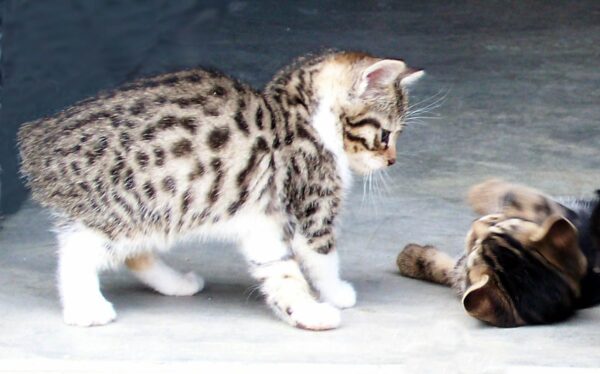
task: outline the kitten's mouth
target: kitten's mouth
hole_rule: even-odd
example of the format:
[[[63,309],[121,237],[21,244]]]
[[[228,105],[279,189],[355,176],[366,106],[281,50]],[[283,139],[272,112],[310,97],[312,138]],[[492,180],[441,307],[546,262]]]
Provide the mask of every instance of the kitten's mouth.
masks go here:
[[[355,154],[349,156],[349,165],[352,171],[357,174],[363,176],[367,176],[370,174],[384,169],[391,164],[387,161],[381,158],[376,158],[367,155]],[[395,158],[392,164],[396,162]]]

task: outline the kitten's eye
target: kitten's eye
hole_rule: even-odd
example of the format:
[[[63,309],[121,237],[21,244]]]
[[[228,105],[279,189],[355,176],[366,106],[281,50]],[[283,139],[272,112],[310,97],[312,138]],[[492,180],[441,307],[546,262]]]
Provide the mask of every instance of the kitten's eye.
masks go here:
[[[384,129],[382,129],[381,137],[381,141],[383,144],[387,144],[389,140],[390,133],[391,132]]]

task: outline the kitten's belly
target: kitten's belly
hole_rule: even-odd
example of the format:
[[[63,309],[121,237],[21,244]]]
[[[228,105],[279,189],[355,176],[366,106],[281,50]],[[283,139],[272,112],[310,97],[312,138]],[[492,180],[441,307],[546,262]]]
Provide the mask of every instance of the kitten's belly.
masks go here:
[[[159,232],[139,233],[132,236],[112,240],[104,235],[106,243],[112,254],[114,264],[122,263],[127,258],[139,253],[150,251],[165,252],[182,243],[200,243],[208,241],[215,241],[235,243],[239,243],[250,237],[265,238],[281,238],[281,225],[267,216],[260,209],[249,209],[234,217],[227,218],[215,223],[208,223],[202,226],[186,231],[168,234]],[[80,226],[77,222],[74,226]]]

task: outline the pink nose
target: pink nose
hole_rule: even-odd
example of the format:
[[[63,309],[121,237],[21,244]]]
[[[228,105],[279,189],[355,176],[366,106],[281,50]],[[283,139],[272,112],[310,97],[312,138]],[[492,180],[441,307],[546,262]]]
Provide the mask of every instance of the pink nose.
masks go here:
[[[392,166],[391,165],[395,164],[396,160],[395,158],[390,158],[392,159],[388,159],[388,166]]]

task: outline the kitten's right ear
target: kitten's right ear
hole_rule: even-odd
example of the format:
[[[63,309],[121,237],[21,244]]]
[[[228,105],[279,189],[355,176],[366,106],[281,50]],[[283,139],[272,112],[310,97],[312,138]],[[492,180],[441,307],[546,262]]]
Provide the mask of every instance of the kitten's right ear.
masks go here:
[[[493,283],[491,279],[488,275],[483,275],[480,280],[469,287],[466,291],[462,299],[463,306],[469,315],[475,318],[495,326],[504,327],[513,327],[518,325],[513,312],[512,308],[500,291]]]
[[[575,277],[579,278],[583,276],[587,269],[587,260],[580,249],[578,242],[578,234],[577,230],[570,221],[563,217],[558,215],[554,215],[545,220],[538,232],[531,237],[531,241],[538,244],[538,250],[546,260],[558,268]]]
[[[424,70],[409,68],[402,60],[384,59],[376,62],[366,68],[362,73],[359,84],[358,91],[360,96],[371,94],[391,85],[399,80],[402,86],[406,86],[413,83],[424,75]]]

